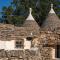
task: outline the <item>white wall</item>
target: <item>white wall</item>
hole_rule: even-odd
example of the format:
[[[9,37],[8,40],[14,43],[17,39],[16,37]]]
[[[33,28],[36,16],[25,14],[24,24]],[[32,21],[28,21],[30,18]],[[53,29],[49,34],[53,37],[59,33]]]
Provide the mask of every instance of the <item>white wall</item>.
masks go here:
[[[0,41],[0,49],[5,49],[5,41]]]
[[[52,55],[52,59],[55,59],[55,48],[52,48],[52,53],[51,51]]]
[[[0,49],[11,50],[13,50],[15,46],[15,41],[13,40],[9,41],[0,41]]]
[[[24,49],[30,49],[31,47],[31,41],[26,41],[28,40],[24,39]]]
[[[6,41],[5,44],[5,50],[14,50],[15,46],[15,41],[13,40],[9,41]]]
[[[22,50],[20,48],[16,48],[15,45],[15,40],[7,41],[1,41],[0,39],[0,49],[11,50]],[[30,49],[31,47],[31,41],[26,41],[28,40],[24,39],[24,49]]]

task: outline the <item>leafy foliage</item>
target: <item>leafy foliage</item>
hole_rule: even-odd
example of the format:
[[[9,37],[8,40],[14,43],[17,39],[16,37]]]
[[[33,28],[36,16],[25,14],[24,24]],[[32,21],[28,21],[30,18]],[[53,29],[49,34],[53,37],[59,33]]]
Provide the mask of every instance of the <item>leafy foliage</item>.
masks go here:
[[[44,21],[50,9],[50,4],[53,3],[54,5],[54,9],[56,12],[57,13],[60,11],[60,8],[59,10],[57,6],[59,6],[60,2],[59,2],[56,0],[14,0],[11,2],[11,6],[7,7],[3,7],[3,11],[2,15],[3,13],[3,18],[5,22],[6,23],[15,24],[13,25],[19,26],[24,22],[26,17],[28,16],[30,6],[33,10],[33,12],[32,13],[35,18],[35,19],[38,23],[40,25],[42,21]],[[60,16],[60,14],[58,14],[56,15]]]

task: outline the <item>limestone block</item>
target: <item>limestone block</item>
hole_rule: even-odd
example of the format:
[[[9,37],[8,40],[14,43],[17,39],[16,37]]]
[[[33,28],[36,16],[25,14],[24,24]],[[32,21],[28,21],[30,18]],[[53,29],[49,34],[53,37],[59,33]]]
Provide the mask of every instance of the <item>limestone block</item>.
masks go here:
[[[8,60],[8,58],[0,58],[0,60]]]

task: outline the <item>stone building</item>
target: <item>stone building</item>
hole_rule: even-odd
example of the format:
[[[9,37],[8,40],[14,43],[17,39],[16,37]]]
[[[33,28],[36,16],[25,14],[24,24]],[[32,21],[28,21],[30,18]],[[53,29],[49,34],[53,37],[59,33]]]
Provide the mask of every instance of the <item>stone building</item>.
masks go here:
[[[30,8],[29,14],[26,20],[22,26],[21,27],[17,27],[13,25],[9,24],[1,24],[0,22],[0,60],[59,60],[60,58],[60,20],[53,9],[53,4],[51,4],[51,9],[46,19],[42,25],[43,26],[39,26],[32,15],[32,9]]]

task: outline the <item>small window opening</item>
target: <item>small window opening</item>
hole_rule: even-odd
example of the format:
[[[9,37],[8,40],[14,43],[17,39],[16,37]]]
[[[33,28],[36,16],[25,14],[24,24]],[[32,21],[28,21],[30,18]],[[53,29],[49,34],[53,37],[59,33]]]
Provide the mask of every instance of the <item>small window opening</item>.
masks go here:
[[[22,41],[16,41],[16,48],[23,48],[24,46],[24,42]]]

